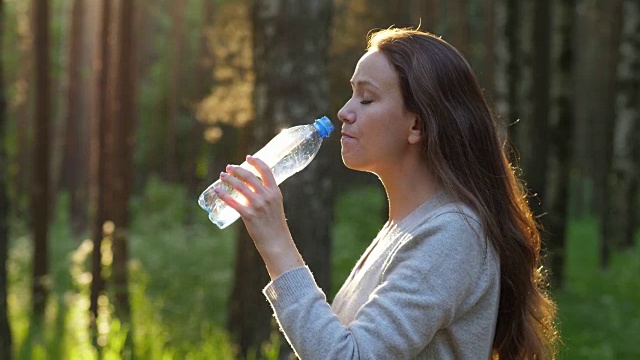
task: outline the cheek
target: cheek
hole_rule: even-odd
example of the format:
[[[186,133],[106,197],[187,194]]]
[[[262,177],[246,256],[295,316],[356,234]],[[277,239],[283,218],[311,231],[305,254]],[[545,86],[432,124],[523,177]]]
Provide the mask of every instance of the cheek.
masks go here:
[[[406,135],[399,127],[388,126],[383,128],[376,134],[376,138],[371,142],[372,146],[371,150],[375,152],[382,157],[391,157],[393,158],[401,156],[406,149],[408,142]]]

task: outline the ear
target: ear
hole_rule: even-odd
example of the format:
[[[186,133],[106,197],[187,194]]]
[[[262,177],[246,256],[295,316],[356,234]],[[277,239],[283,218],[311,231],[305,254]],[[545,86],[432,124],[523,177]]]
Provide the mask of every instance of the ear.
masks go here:
[[[420,143],[424,139],[424,135],[422,131],[421,124],[420,120],[417,114],[410,113],[410,117],[411,125],[409,132],[408,141],[411,145]]]

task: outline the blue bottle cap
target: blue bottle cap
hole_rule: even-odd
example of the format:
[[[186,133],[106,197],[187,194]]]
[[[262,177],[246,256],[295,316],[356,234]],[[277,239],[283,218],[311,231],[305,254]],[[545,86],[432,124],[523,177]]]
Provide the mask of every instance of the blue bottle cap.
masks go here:
[[[316,120],[314,124],[314,126],[320,134],[321,137],[324,138],[328,137],[334,129],[334,127],[332,123],[328,117],[324,116],[321,118]]]

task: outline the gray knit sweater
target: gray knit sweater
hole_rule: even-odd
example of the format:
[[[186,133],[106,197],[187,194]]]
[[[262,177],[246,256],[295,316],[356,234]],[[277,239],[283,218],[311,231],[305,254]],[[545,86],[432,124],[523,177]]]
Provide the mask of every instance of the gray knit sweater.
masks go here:
[[[491,244],[486,241],[477,217],[471,209],[463,204],[451,202],[444,193],[439,193],[423,204],[395,226],[385,225],[359,261],[330,306],[307,267],[299,267],[286,272],[270,283],[264,290],[282,330],[299,358],[306,359],[489,359],[498,312],[500,284],[499,259]]]

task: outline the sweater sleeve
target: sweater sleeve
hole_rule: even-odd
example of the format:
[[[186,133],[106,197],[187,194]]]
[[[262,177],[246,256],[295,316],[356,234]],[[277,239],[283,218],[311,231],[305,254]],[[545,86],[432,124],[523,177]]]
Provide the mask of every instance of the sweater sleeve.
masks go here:
[[[273,281],[265,288],[264,293],[271,304],[281,328],[297,355],[302,359],[412,359],[428,345],[438,330],[447,327],[453,320],[463,301],[471,292],[480,273],[486,254],[486,246],[477,223],[459,213],[439,214],[415,232],[401,237],[385,265],[379,284],[348,326],[343,326],[332,311],[323,293],[317,286],[309,269],[302,267],[290,270]]]

